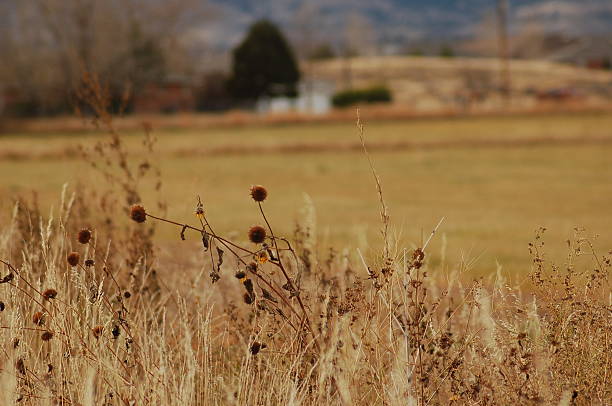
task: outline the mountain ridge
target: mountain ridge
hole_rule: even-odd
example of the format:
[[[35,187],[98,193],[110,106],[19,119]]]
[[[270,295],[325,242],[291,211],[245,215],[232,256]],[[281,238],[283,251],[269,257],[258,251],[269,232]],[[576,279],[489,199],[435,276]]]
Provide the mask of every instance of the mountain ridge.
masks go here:
[[[405,43],[440,38],[468,38],[482,34],[482,27],[494,19],[496,4],[495,0],[378,0],[374,2],[363,0],[212,0],[222,15],[215,30],[207,29],[208,34],[217,30],[218,45],[224,48],[231,46],[238,42],[251,22],[260,18],[267,18],[277,23],[293,38],[303,36],[308,29],[323,40],[330,37],[332,42],[338,43],[344,41],[351,24],[359,26],[364,30],[372,33],[373,41],[379,43]],[[579,2],[567,0],[509,0],[508,20],[511,32],[537,31],[543,33],[561,33],[568,36],[603,35],[612,33],[612,2],[608,0],[584,0]]]

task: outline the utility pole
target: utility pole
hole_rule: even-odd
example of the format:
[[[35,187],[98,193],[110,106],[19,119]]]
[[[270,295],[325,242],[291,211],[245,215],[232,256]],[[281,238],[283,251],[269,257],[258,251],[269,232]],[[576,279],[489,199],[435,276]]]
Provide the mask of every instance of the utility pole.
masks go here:
[[[500,61],[500,89],[506,103],[509,105],[511,93],[511,75],[509,63],[508,27],[508,0],[497,0],[497,23],[498,45],[498,54]]]

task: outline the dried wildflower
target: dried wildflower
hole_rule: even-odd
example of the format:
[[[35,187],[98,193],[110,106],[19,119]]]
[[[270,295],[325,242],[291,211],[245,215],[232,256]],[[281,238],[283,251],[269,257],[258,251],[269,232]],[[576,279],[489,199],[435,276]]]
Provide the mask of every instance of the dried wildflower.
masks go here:
[[[33,314],[32,320],[34,324],[40,326],[44,324],[45,320],[44,314],[40,311]]]
[[[99,338],[102,334],[103,330],[103,326],[99,325],[98,325],[93,328],[92,329],[92,333],[96,339],[100,339]]]
[[[54,334],[53,333],[49,331],[46,331],[42,333],[41,338],[43,341],[47,341],[51,340]]]
[[[251,187],[250,192],[251,197],[257,202],[261,202],[265,200],[267,196],[268,192],[267,191],[263,186],[259,185],[255,185]]]
[[[140,205],[135,205],[131,207],[130,216],[133,221],[140,223],[145,222],[146,218],[146,212],[144,207]]]
[[[73,266],[73,267],[78,265],[80,260],[80,255],[76,252],[71,252],[67,257],[67,261],[69,265]]]
[[[47,300],[56,298],[57,294],[57,292],[55,289],[49,288],[51,289],[45,289],[47,290],[43,291],[42,296]]]
[[[259,226],[254,226],[249,229],[248,236],[250,241],[254,243],[261,243],[265,240],[266,236],[266,231],[263,227]]]
[[[245,272],[241,271],[239,271],[235,273],[235,277],[240,280],[244,279],[246,276]]]
[[[267,348],[267,345],[262,343],[257,342],[253,342],[250,347],[250,351],[252,355],[256,355],[261,351],[259,350],[263,349]]]
[[[204,211],[203,207],[201,203],[198,203],[198,204],[195,210],[195,214],[199,219],[203,219],[204,215]]]
[[[43,291],[43,297],[46,299],[44,300],[55,299],[57,296],[57,290],[53,289],[45,289],[44,293]]]
[[[251,294],[253,294],[253,283],[251,279],[247,279],[245,278],[242,282],[246,290]]]
[[[19,358],[16,362],[15,367],[20,374],[24,375],[26,374],[26,370],[24,362],[22,358]]]
[[[88,259],[86,260],[85,260],[84,264],[86,267],[90,267],[94,265],[95,263],[96,262],[92,259]]]
[[[255,259],[261,264],[263,264],[267,262],[269,258],[268,259],[268,255],[265,251],[261,251],[255,254]]]
[[[254,294],[247,292],[245,292],[243,296],[243,299],[246,304],[252,304],[254,301]]]
[[[413,253],[413,260],[420,261],[421,261],[424,259],[425,255],[421,248],[417,248]]]
[[[120,329],[118,325],[114,325],[112,331],[113,338],[118,338],[120,334]]]
[[[89,242],[90,240],[92,235],[90,230],[86,229],[83,229],[79,231],[77,239],[79,243],[84,244],[90,243]]]
[[[13,280],[14,278],[14,274],[11,272],[1,279],[0,278],[0,283],[7,283]]]

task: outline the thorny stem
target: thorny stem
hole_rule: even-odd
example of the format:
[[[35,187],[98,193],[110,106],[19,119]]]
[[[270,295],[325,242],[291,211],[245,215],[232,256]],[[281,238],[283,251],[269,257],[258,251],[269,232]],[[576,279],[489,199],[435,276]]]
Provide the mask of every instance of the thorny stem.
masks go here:
[[[253,255],[253,252],[217,235],[208,221],[204,216],[205,225],[211,231],[208,233],[203,225],[202,229],[178,222],[146,213],[146,216],[157,220],[202,233],[206,233],[216,240],[233,254],[243,265],[247,265],[240,255],[237,254],[232,248],[232,246]],[[250,272],[254,275],[275,293],[287,306],[296,316],[301,317],[297,311],[293,307],[284,295],[277,290],[273,285],[262,276],[256,272]],[[297,328],[290,321],[289,323],[297,332]],[[304,306],[301,310],[305,311]]]
[[[299,314],[297,312],[284,296],[269,282],[259,274],[256,272],[250,272],[253,274],[260,280],[268,286],[275,294],[281,298],[293,313],[299,317]],[[205,216],[204,220],[210,231],[212,236],[220,241],[222,245],[228,249],[236,258],[246,266],[246,262],[230,247],[226,244],[226,240],[217,236]],[[248,252],[252,255],[252,252],[244,248],[240,247],[235,244],[231,243],[234,246]],[[297,332],[297,328],[290,322],[289,323]]]
[[[208,226],[212,233],[207,233],[202,227],[202,229],[186,224],[180,223],[167,219],[159,217],[146,213],[146,216],[164,222],[196,231],[200,233],[206,233],[211,235],[215,239],[221,241],[238,249],[242,250],[251,254],[253,254],[253,252],[249,250],[239,246],[236,244],[226,239],[215,234],[207,221]],[[232,251],[235,255],[237,254]],[[230,248],[226,246],[228,249]]]
[[[277,252],[277,262],[271,261],[274,264],[280,269],[285,277],[290,288],[292,292],[295,292],[295,296],[301,309],[303,313],[303,317],[310,331],[314,341],[316,347],[320,352],[320,349],[315,333],[313,329],[306,309],[302,301],[299,293],[290,277],[288,275],[282,263],[281,257],[278,248],[277,242],[273,231],[269,222],[266,217],[262,207],[261,202],[258,202],[258,205],[263,218],[269,229],[271,234],[272,239],[275,249]]]

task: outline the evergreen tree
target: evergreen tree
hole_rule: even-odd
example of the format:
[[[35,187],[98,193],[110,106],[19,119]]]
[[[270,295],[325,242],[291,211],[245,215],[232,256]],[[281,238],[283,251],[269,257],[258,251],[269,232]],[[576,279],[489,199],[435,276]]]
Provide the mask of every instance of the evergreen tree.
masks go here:
[[[281,95],[293,97],[297,96],[297,86],[300,76],[295,58],[288,43],[278,28],[272,22],[261,20],[252,25],[246,37],[233,52],[233,62],[232,73],[229,83],[229,89],[232,95],[238,99],[253,101],[262,96],[276,96]]]

